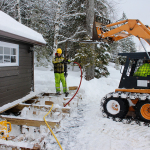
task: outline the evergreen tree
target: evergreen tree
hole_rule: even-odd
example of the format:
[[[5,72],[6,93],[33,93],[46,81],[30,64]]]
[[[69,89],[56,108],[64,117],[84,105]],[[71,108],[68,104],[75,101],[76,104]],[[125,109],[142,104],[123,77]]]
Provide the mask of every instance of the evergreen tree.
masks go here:
[[[90,62],[92,64],[88,65],[85,65],[86,74],[85,77],[88,80],[93,79],[91,78],[96,77],[98,78],[102,76],[107,76],[109,74],[107,69],[105,65],[107,65],[108,61],[106,64],[104,60],[106,60],[105,57],[108,57],[108,55],[103,54],[104,50],[106,50],[106,45],[104,44],[101,45],[99,50],[102,50],[101,55],[97,55],[94,44],[93,45],[87,44],[80,44],[80,53],[77,53],[79,54],[74,57],[79,59],[79,55],[82,58],[82,54],[84,57],[83,61],[84,61],[86,56],[86,62]],[[89,10],[94,10],[92,9],[96,10],[94,11],[97,15],[102,16],[108,17],[109,15],[110,14],[106,11],[108,10],[110,6],[108,2],[105,0],[95,0],[94,3],[95,9],[93,8],[94,9],[89,8]],[[84,38],[89,39],[91,38],[91,32],[90,34],[91,29],[90,25],[92,24],[94,19],[94,14],[93,12],[88,12],[89,14],[88,16],[86,11],[86,20],[88,20],[89,18],[89,23],[86,22],[86,26],[88,23],[88,27],[86,28],[88,37],[87,36]],[[89,57],[87,55],[83,49],[82,51],[82,45],[84,50],[87,45],[87,49],[91,50]],[[91,17],[91,14],[93,13],[93,17]],[[82,64],[82,59],[81,60],[80,58],[80,60]],[[90,19],[92,19],[93,19],[91,22]],[[89,2],[88,0],[87,4]],[[86,5],[85,5],[86,7],[88,6]],[[106,59],[108,60],[110,59]],[[98,49],[97,50],[98,52]]]
[[[96,45],[94,53],[93,54],[93,49],[91,49],[91,44],[81,43],[80,46],[80,48],[78,49],[74,59],[72,60],[78,62],[82,66],[83,70],[83,71],[85,74],[85,79],[86,77],[86,70],[89,66],[90,67],[94,65],[95,66],[94,69],[94,76],[95,78],[99,78],[103,76],[107,77],[109,74],[109,73],[106,66],[107,66],[110,58],[110,48],[108,44],[106,43],[101,43]],[[92,60],[87,58],[91,58],[89,57],[93,57],[95,58],[94,61],[90,61]]]
[[[79,45],[80,47],[77,51],[76,55],[75,53],[75,59],[74,57],[73,61],[80,63],[80,64],[82,68],[84,73],[85,73],[87,67],[89,67],[94,64],[95,64],[95,62],[93,63],[94,62],[89,59],[87,59],[94,55],[96,54],[94,53],[95,54],[91,53],[94,51],[91,49],[91,44],[81,43]]]
[[[42,34],[45,39],[47,43],[46,46],[41,47],[38,46],[34,47],[35,54],[35,58],[37,58],[37,65],[40,66],[45,64],[46,66],[50,60],[50,56],[53,52],[53,48],[54,34],[54,22],[55,14],[54,9],[53,9],[55,5],[48,0],[36,0],[36,3],[33,4],[32,13],[30,16],[30,22],[29,27],[33,29]]]
[[[41,47],[35,46],[34,48],[35,54],[35,58],[37,58],[37,61],[43,63],[42,60],[46,60],[50,61],[49,56],[53,53],[54,47],[54,43],[57,43],[58,46],[62,48],[64,54],[66,40],[68,47],[67,49],[69,57],[74,58],[76,51],[80,47],[78,42],[75,42],[81,40],[89,35],[87,28],[87,24],[86,19],[88,19],[87,12],[87,0],[35,0],[0,0],[0,9],[11,16],[17,20],[21,19],[21,23],[35,30],[43,35],[47,43],[45,47]],[[110,14],[110,10],[114,10],[111,7],[110,1],[104,0],[94,0],[94,7],[95,7],[93,12],[101,16],[106,16],[104,17],[109,18]],[[93,65],[95,62],[95,52],[94,50],[95,46],[92,46],[90,49],[88,44],[86,44],[87,48],[91,50],[91,55],[87,59],[88,61],[92,59],[93,63],[90,63]],[[89,19],[93,19],[93,17],[89,16]],[[92,23],[88,24],[89,28]],[[18,16],[20,12],[20,17]],[[59,9],[59,14],[58,12]]]
[[[107,77],[109,74],[108,70],[106,66],[107,66],[110,58],[110,54],[109,51],[110,53],[110,48],[108,44],[106,43],[100,43],[102,44],[98,44],[95,51],[96,51],[95,55],[96,54],[95,58],[96,56],[95,67],[95,78],[99,78],[103,76]]]

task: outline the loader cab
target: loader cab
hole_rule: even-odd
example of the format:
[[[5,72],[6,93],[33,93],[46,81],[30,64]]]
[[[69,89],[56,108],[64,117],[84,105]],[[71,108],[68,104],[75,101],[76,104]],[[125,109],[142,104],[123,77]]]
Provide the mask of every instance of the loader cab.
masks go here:
[[[137,52],[135,53],[119,53],[118,55],[122,56],[126,56],[126,61],[124,67],[124,68],[120,82],[119,87],[119,88],[132,89],[150,89],[150,60],[148,58],[147,54],[144,52]],[[150,53],[149,54],[150,56]]]

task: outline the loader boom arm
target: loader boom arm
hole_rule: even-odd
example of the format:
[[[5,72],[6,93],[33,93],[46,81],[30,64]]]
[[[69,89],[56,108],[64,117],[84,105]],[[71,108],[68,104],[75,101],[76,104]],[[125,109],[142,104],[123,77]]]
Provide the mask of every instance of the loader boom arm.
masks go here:
[[[150,27],[144,25],[141,21],[132,19],[127,19],[129,20],[125,20],[118,22],[106,25],[102,25],[101,23],[97,22],[94,21],[93,26],[93,40],[107,40],[108,42],[112,41],[117,41],[127,37],[133,35],[140,39],[140,38],[144,39],[150,46]],[[113,29],[110,28],[114,27],[113,28]]]

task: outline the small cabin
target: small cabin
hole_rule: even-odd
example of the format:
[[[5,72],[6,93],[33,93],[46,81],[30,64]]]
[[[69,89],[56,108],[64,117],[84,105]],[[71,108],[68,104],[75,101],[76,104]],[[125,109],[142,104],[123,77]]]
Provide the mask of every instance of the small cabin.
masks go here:
[[[46,43],[41,34],[23,25],[8,15],[1,11],[0,12],[0,21],[1,19],[0,28],[0,107],[8,103],[10,103],[23,97],[27,95],[32,91],[34,91],[34,55],[33,46],[36,45],[45,45]]]

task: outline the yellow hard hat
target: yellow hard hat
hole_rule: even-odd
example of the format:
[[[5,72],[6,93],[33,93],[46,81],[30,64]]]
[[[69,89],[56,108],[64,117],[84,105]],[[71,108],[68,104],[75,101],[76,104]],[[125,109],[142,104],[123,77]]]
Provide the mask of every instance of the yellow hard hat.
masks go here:
[[[62,50],[63,49],[59,48],[57,49],[57,53],[62,54]]]

